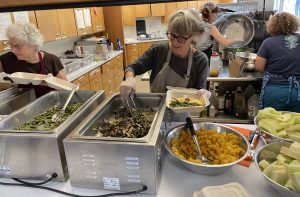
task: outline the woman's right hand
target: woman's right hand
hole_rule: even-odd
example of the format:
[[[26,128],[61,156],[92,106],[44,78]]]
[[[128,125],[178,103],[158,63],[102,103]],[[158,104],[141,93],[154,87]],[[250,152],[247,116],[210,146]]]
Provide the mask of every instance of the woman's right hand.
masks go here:
[[[128,77],[127,79],[120,84],[120,93],[122,98],[128,98],[129,96],[133,97],[136,91],[136,79],[133,77]]]

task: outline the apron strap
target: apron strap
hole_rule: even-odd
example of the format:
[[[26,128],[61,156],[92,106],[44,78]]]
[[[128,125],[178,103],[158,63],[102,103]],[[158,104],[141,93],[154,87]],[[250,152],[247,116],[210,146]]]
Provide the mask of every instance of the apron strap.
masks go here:
[[[184,77],[185,80],[189,80],[190,78],[190,74],[193,61],[193,57],[192,48],[190,45],[189,52],[188,63],[187,72]]]
[[[270,75],[267,73],[266,73],[263,78],[262,86],[260,95],[259,104],[260,109],[263,109],[264,106],[262,105],[264,104],[263,101],[264,91],[269,79],[270,79],[271,75]]]
[[[46,71],[46,67],[44,59],[42,56],[42,55],[39,51],[38,53],[39,58],[41,69],[41,73],[39,74],[47,74]]]

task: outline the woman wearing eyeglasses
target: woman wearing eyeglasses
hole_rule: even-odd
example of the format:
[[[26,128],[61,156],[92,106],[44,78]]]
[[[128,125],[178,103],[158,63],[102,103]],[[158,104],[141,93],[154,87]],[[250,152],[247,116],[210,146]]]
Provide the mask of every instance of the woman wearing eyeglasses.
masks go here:
[[[196,40],[204,31],[200,16],[197,11],[190,9],[182,9],[173,14],[169,19],[167,35],[169,42],[156,44],[151,47],[140,57],[132,64],[127,67],[125,71],[125,81],[122,82],[120,86],[120,92],[123,98],[126,97],[131,96],[135,93],[136,85],[135,75],[140,75],[150,70],[151,70],[150,81],[150,86],[151,92],[158,93],[165,93],[168,86],[189,88],[202,89],[201,92],[207,93],[206,88],[208,65],[208,60],[204,53],[192,48],[192,42]]]
[[[11,47],[11,51],[7,53],[0,56],[0,72],[4,72],[8,74],[11,74],[15,72],[24,72],[42,74],[46,75],[50,73],[54,76],[66,80],[66,76],[64,72],[64,68],[58,57],[54,55],[40,50],[43,43],[43,39],[38,29],[33,25],[29,23],[15,23],[7,28],[6,33],[10,47]],[[40,85],[34,87],[37,98],[38,97],[52,90],[51,88],[44,86]],[[28,85],[27,84],[19,87],[32,87],[34,86]]]
[[[201,12],[204,28],[204,33],[200,40],[199,39],[196,48],[198,49],[205,53],[207,55],[208,59],[210,59],[212,52],[213,42],[212,38],[216,39],[217,42],[221,44],[225,47],[229,46],[237,42],[241,42],[242,41],[238,41],[227,39],[220,33],[217,27],[213,24],[215,21],[219,12],[219,7],[214,4],[215,3],[209,2],[205,4],[200,8],[200,14]]]

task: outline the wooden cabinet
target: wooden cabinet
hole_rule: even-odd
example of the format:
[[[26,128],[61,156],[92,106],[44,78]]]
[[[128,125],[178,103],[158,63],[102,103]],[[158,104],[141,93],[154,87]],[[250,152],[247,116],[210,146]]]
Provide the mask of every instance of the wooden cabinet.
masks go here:
[[[101,72],[101,68],[99,65],[99,67],[89,72],[89,77],[90,89],[95,91],[102,90],[103,88],[102,76]]]
[[[135,23],[135,9],[134,5],[130,5],[132,6],[122,6],[122,12],[123,26],[133,26],[137,25]]]
[[[158,16],[164,16],[165,14],[165,3],[159,3],[157,4],[149,4],[135,5],[135,18],[141,17]]]
[[[165,17],[163,18],[163,22],[166,23],[168,23],[169,17],[170,15],[174,13],[177,9],[177,3],[173,2],[174,3],[166,3],[165,13]]]
[[[90,11],[90,8],[78,8],[74,9],[76,25],[76,27],[78,35],[84,35],[93,33],[92,22]]]
[[[74,13],[73,9],[58,9],[57,11],[59,23],[60,30],[61,36],[61,38],[66,38],[73,37],[77,36],[76,25],[75,20]]]
[[[88,73],[78,78],[73,81],[74,84],[78,84],[81,91],[82,90],[90,90],[89,75]]]
[[[126,59],[127,65],[128,65],[132,63],[140,56],[141,52],[141,47],[140,49],[141,45],[139,44],[130,44],[126,45]]]
[[[135,18],[142,17],[147,17],[151,16],[151,9],[150,4],[144,4],[140,5],[135,5]]]
[[[193,8],[197,10],[198,10],[198,1],[187,1],[187,7],[189,8]]]
[[[74,16],[73,9],[61,9],[59,10],[43,10],[35,11],[37,23],[37,25],[44,38],[45,41],[51,41],[69,37],[72,37],[77,35],[75,27],[75,21]]]
[[[141,48],[140,46],[141,50],[140,53],[141,55],[149,48],[154,44],[156,43],[154,42],[144,42],[146,43],[141,43]]]
[[[115,76],[114,74],[115,81],[116,91],[119,91],[120,84],[123,80],[124,74],[123,61],[123,57],[124,56],[121,55],[117,56],[114,60],[114,72]]]
[[[102,72],[102,76],[103,88],[105,92],[105,95],[108,96],[116,92],[115,77],[113,64],[113,60],[110,61],[106,63],[101,66]]]
[[[101,7],[94,7],[90,8],[92,22],[93,32],[100,32],[105,31],[104,17],[103,12],[103,8]]]
[[[184,8],[187,8],[188,6],[188,5],[187,1],[183,1],[181,2],[177,2],[176,5],[177,10]]]
[[[154,42],[147,42],[132,44],[127,44],[126,47],[126,64],[127,66],[135,61],[140,56],[149,48],[154,44],[158,42],[156,41]]]
[[[45,42],[55,40],[61,39],[61,34],[60,30],[58,17],[57,10],[38,10],[40,11],[35,11],[38,27],[40,31],[44,38],[44,40]]]
[[[166,4],[164,3],[159,3],[155,4],[151,4],[151,15],[154,16],[165,16],[166,12]]]

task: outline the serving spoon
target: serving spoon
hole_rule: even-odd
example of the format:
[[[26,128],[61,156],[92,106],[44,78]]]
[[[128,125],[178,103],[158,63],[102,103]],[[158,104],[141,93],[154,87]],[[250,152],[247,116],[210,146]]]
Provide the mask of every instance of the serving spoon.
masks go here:
[[[77,89],[78,89],[79,85],[77,83],[75,86],[74,84],[72,90],[67,98],[67,99],[63,106],[61,110],[54,114],[51,119],[52,122],[56,122],[60,120],[63,116],[65,112],[65,110],[71,99]]]
[[[203,163],[209,163],[209,162],[202,154],[197,138],[193,124],[193,123],[190,117],[187,117],[186,120],[187,125],[191,134],[193,138],[194,144],[195,142],[196,149],[198,153],[198,155],[197,155],[196,159],[201,161]]]

